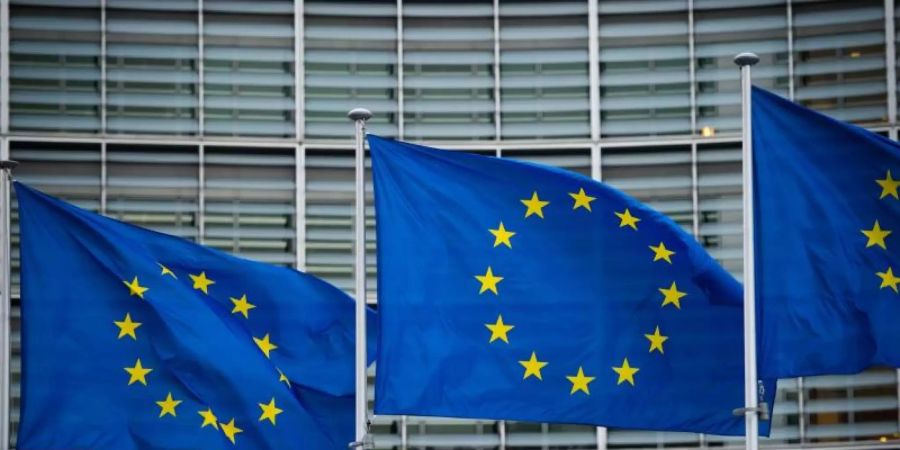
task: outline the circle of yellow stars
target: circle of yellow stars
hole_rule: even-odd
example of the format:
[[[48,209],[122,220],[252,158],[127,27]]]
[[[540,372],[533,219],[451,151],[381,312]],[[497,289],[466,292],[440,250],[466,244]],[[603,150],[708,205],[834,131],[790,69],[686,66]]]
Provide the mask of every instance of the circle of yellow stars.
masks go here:
[[[887,251],[887,246],[886,239],[892,234],[892,230],[883,229],[877,218],[870,229],[861,229],[860,231],[866,238],[866,249],[873,247],[880,247],[882,250]],[[881,179],[874,180],[881,189],[879,196],[879,200],[884,200],[888,201],[900,199],[900,195],[898,195],[898,187],[900,187],[900,180],[893,179],[891,171],[887,170],[885,177]],[[876,271],[876,275],[881,281],[879,289],[890,288],[896,293],[900,293],[898,289],[898,284],[900,284],[900,278],[894,274],[892,266],[890,264],[883,272]]]
[[[235,424],[234,418],[227,422],[220,421],[211,408],[207,408],[196,412],[202,419],[199,428],[210,427],[215,430],[220,430],[232,444],[236,444],[236,436],[244,431]],[[131,312],[126,312],[124,318],[113,322],[118,329],[117,339],[129,338],[135,341],[139,340],[137,331],[144,323],[134,321]],[[144,366],[140,358],[137,358],[133,366],[125,367],[124,371],[129,375],[128,386],[137,384],[148,386],[148,377],[155,370]],[[160,409],[158,418],[162,419],[168,416],[177,417],[177,407],[184,401],[175,398],[170,390],[165,398],[154,402]],[[276,426],[277,416],[284,411],[277,406],[274,395],[267,403],[257,403],[261,411],[258,422],[268,421],[272,426]],[[245,293],[238,297],[228,297],[233,305],[231,313],[239,315],[249,320],[250,312],[257,307],[250,301]],[[216,282],[207,276],[204,270],[197,274],[188,273],[192,288],[208,296],[211,288]],[[141,284],[137,275],[130,280],[123,280],[123,284],[128,288],[129,295],[144,300],[150,288]],[[254,342],[266,358],[270,358],[271,352],[279,347],[271,341],[270,334],[266,333],[263,337],[253,337]],[[174,271],[160,262],[156,264],[161,268],[159,276],[179,279]],[[280,382],[284,382],[290,388],[290,379],[276,366]]]
[[[475,279],[480,283],[479,295],[489,293],[499,297],[499,284],[504,280],[489,264],[484,274],[474,275]],[[525,208],[524,219],[533,217],[544,220],[544,209],[550,205],[550,201],[541,199],[537,191],[533,191],[529,198],[519,200]],[[502,314],[498,314],[496,322],[483,324],[490,331],[489,344],[500,341],[509,345],[509,333],[516,327],[504,321]],[[542,370],[550,363],[539,359],[536,351],[532,351],[529,359],[518,361],[524,370],[522,380],[532,378],[543,382]],[[589,386],[597,377],[585,374],[583,366],[579,366],[575,374],[565,376],[571,384],[570,396],[579,392],[590,396]],[[675,309],[681,309],[681,301],[687,294],[679,290],[676,282],[672,280],[671,285],[657,289],[662,296],[661,308],[671,304]],[[631,366],[626,356],[621,365],[610,367],[617,377],[616,385],[626,383],[631,386],[635,386],[635,376],[641,369]],[[518,233],[508,230],[501,220],[496,228],[487,229],[493,237],[493,247],[513,248],[512,238]],[[597,198],[589,195],[583,187],[576,192],[568,192],[573,202],[572,211],[583,209],[585,213],[593,213],[592,204]],[[638,231],[640,218],[633,215],[628,207],[622,211],[612,211],[619,222],[619,228],[625,231]],[[670,338],[662,334],[660,327],[656,326],[652,332],[643,335],[649,342],[649,353],[657,352],[664,355],[664,345]],[[677,254],[661,241],[656,245],[648,245],[652,253],[652,261],[672,265],[672,257]],[[894,186],[894,195],[896,198],[896,186]]]

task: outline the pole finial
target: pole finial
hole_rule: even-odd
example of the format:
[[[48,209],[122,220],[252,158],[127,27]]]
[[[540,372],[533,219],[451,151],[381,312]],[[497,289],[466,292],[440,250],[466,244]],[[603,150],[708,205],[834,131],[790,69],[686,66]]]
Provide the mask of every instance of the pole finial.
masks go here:
[[[355,121],[359,120],[366,121],[372,117],[372,113],[368,110],[364,108],[356,108],[350,111],[349,111],[347,115],[351,120]]]
[[[755,53],[749,52],[744,52],[735,56],[734,61],[738,66],[750,66],[755,65],[759,61],[759,57]]]

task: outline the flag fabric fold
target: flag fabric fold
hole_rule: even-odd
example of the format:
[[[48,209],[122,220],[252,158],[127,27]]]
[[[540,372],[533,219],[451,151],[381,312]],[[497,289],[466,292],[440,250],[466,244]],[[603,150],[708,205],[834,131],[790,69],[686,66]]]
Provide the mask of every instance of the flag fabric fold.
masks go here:
[[[377,221],[379,314],[380,328],[375,400],[376,413],[574,423],[629,428],[739,435],[744,433],[744,418],[733,415],[733,409],[744,406],[742,287],[689,235],[670,219],[615,189],[578,174],[541,165],[429,148],[370,135]],[[772,406],[774,382],[759,382],[761,398]]]
[[[177,238],[147,230],[85,211],[16,182],[21,234],[22,340],[23,355],[22,414],[17,447],[23,449],[252,448],[344,449],[353,438],[354,304],[351,298],[326,282],[293,270],[245,260]],[[370,339],[370,355],[374,355],[374,339]]]
[[[759,307],[759,366],[761,376],[786,377],[826,374],[851,374],[875,365],[900,366],[900,327],[896,326],[900,311],[900,201],[897,194],[900,181],[900,147],[896,142],[853,125],[845,124],[754,87],[752,97],[755,197],[754,201],[757,295]]]

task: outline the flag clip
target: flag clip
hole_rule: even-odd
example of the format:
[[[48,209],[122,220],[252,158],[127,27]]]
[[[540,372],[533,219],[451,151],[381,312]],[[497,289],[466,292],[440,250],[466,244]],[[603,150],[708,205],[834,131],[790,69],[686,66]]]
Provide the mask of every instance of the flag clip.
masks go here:
[[[754,412],[759,414],[759,420],[769,420],[768,406],[766,402],[761,402],[757,407],[753,408],[746,407],[742,408],[735,408],[733,411],[733,415],[738,416],[743,416],[750,413]]]

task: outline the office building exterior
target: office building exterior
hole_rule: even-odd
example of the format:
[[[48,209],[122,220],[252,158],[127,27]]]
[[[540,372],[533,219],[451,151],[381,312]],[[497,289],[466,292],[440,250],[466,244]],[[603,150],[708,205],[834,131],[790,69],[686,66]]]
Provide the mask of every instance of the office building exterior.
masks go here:
[[[353,128],[345,113],[355,106],[374,112],[368,131],[379,135],[563,167],[608,182],[671,216],[738,277],[741,270],[741,178],[739,73],[731,58],[741,51],[755,51],[762,59],[754,69],[754,83],[833,116],[897,139],[896,14],[895,0],[812,1],[792,0],[371,1],[233,0],[2,0],[0,19],[0,139],[3,156],[20,161],[15,178],[89,209],[251,258],[310,271],[349,291],[352,287]],[[900,444],[899,371],[884,368],[852,376],[813,377],[781,381],[768,447],[870,448]],[[693,434],[598,429],[586,426],[378,416],[372,425],[377,449],[560,449],[710,447],[739,445],[739,440]],[[17,276],[13,293],[13,430],[17,424],[20,360]],[[369,302],[376,302],[374,213],[369,200]],[[18,273],[17,228],[13,228],[13,272]]]

